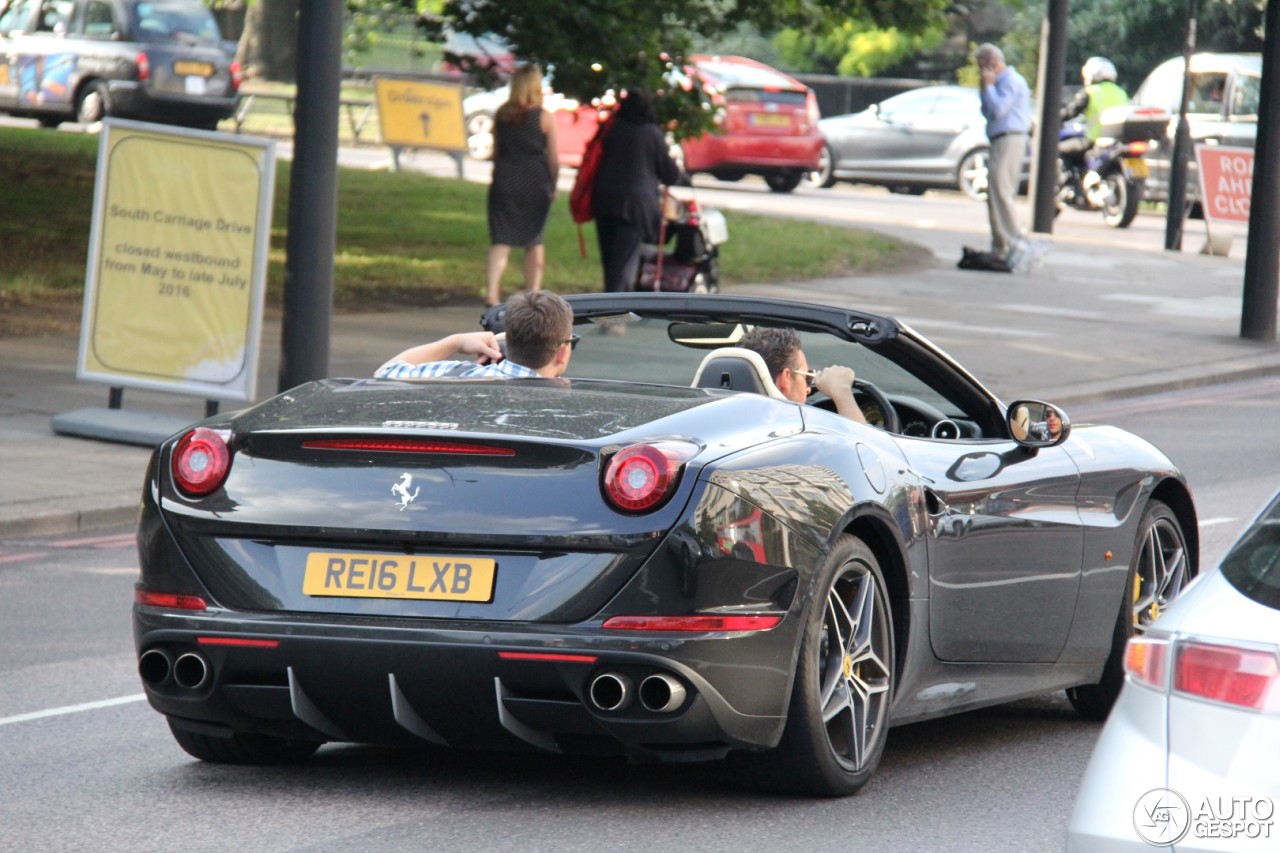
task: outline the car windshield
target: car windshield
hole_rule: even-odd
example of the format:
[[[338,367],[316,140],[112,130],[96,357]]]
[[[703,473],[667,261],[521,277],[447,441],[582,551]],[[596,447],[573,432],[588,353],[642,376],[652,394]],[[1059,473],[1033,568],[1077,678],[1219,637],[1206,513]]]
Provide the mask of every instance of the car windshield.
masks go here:
[[[141,2],[134,7],[136,20],[134,28],[139,42],[178,42],[192,44],[218,45],[222,39],[216,22],[208,8],[193,0],[160,0],[160,2]]]
[[[726,87],[739,87],[796,89],[796,83],[780,73],[772,69],[743,64],[709,60],[697,62],[697,69]]]
[[[598,318],[591,324],[579,324],[576,330],[582,336],[565,375],[572,377],[690,386],[705,356],[717,347],[734,346],[753,325],[729,322],[725,323],[672,322],[671,318],[642,318],[630,314],[625,318]],[[963,423],[966,437],[993,436],[998,429],[982,404],[986,399],[974,394],[972,386],[951,375],[931,375],[916,349],[900,338],[893,343],[874,348],[818,331],[800,330],[801,343],[811,369],[838,365],[852,368],[857,378],[871,382],[893,400],[904,403],[909,410],[930,412]]]
[[[1259,603],[1274,609],[1280,609],[1280,495],[1277,495],[1249,529],[1241,537],[1224,558],[1221,564],[1222,575],[1241,593]]]

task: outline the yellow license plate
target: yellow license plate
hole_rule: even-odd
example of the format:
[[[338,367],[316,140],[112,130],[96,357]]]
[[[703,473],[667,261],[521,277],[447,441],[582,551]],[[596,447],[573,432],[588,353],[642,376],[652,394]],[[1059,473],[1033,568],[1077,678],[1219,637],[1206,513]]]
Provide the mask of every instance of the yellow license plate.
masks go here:
[[[783,114],[759,113],[752,113],[750,116],[750,124],[758,127],[789,127],[791,123],[790,117]]]
[[[211,63],[186,60],[179,60],[174,62],[173,68],[174,74],[185,76],[211,77],[214,73],[214,68]]]
[[[493,559],[467,557],[415,556],[338,552],[310,552],[306,561],[302,592],[311,596],[488,602],[492,600],[496,563]]]
[[[1149,167],[1145,159],[1137,158],[1123,158],[1123,165],[1131,179],[1146,179],[1149,175]]]

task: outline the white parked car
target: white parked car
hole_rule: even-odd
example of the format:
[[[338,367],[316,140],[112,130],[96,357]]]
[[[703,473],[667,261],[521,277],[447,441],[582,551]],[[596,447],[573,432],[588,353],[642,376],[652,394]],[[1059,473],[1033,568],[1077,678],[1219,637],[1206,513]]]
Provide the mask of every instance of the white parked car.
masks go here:
[[[1153,846],[1183,851],[1272,851],[1280,849],[1280,704],[1280,498],[1277,494],[1214,570],[1199,577],[1145,633],[1130,640],[1125,660],[1126,681],[1106,723],[1086,771],[1068,828],[1068,850],[1083,853],[1151,850]],[[1147,594],[1146,589],[1134,588],[1135,600]]]

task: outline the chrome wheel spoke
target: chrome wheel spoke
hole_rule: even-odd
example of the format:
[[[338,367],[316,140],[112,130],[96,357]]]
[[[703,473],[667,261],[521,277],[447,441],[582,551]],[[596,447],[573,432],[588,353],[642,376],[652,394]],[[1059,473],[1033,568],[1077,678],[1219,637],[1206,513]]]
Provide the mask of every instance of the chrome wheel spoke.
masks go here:
[[[828,597],[826,631],[827,655],[824,661],[821,702],[822,716],[833,752],[844,762],[856,769],[863,766],[882,720],[890,679],[890,670],[885,661],[887,650],[887,626],[874,577],[864,571],[846,573],[834,583]]]

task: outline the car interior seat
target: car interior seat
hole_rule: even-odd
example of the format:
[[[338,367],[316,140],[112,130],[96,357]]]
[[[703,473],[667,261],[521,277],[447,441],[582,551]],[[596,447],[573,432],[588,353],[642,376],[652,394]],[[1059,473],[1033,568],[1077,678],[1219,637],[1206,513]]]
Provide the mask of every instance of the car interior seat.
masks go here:
[[[703,359],[692,382],[692,387],[705,388],[719,388],[740,391],[749,391],[780,399],[787,399],[776,386],[762,357],[754,351],[738,347],[722,347],[709,352]]]

